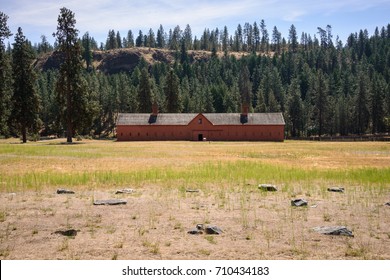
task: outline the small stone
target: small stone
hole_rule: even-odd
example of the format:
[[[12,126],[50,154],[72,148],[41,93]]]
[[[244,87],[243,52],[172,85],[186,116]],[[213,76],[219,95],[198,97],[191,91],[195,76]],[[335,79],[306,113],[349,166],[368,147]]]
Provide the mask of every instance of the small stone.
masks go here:
[[[196,228],[189,230],[187,233],[195,235],[199,234],[203,234],[204,232],[204,228],[203,224],[198,224],[197,223]]]
[[[223,230],[216,226],[206,226],[205,230],[206,234],[218,234],[216,235],[222,234]]]
[[[196,228],[190,230],[186,233],[194,235],[203,234],[203,230],[200,230]]]
[[[68,230],[59,230],[54,232],[55,234],[59,234],[64,236],[73,237],[74,237],[78,234],[76,233],[80,230],[70,229]]]
[[[57,189],[57,194],[75,194],[75,192],[71,190],[65,189]]]
[[[133,189],[123,189],[121,190],[117,190],[115,194],[131,194],[135,192],[135,190]]]
[[[330,192],[344,192],[345,189],[342,187],[333,187],[326,189]]]
[[[274,185],[270,184],[261,184],[257,187],[261,190],[266,191],[277,191],[277,189]]]
[[[306,200],[302,199],[295,199],[291,201],[291,206],[301,207],[303,206],[307,206],[308,204],[308,202]]]
[[[388,202],[383,205],[387,206],[390,206],[390,202]]]
[[[321,227],[317,227],[313,228],[313,230],[321,234],[330,235],[345,236],[354,237],[354,236],[351,231],[344,226],[319,226]]]
[[[98,200],[94,201],[93,205],[116,205],[127,204],[127,201],[126,200],[114,199],[110,199],[108,200]]]
[[[191,193],[197,193],[200,191],[197,189],[186,189],[186,192]]]

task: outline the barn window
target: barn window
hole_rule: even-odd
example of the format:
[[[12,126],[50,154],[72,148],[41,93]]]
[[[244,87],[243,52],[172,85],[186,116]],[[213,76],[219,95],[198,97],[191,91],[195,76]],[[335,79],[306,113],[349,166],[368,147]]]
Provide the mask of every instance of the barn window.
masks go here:
[[[132,136],[132,133],[130,131],[129,136]]]
[[[123,133],[121,133],[121,136],[123,136]]]
[[[199,118],[198,120],[198,124],[202,124],[202,118]]]
[[[148,133],[146,133],[146,136],[148,136]]]
[[[140,133],[138,131],[138,136],[140,136]]]

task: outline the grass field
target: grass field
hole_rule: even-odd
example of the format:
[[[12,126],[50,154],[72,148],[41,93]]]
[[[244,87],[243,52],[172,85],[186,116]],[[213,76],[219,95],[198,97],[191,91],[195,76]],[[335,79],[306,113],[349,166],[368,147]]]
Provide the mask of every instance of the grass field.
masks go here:
[[[390,259],[390,207],[383,204],[390,201],[390,142],[350,142],[344,143],[287,141],[283,143],[260,142],[123,142],[84,140],[68,146],[60,140],[42,141],[23,145],[15,140],[0,140],[0,258],[5,259]],[[324,236],[314,232],[311,228],[324,225],[345,225],[354,232],[355,238]],[[199,223],[219,225],[225,232],[218,236],[192,236],[186,232]],[[105,198],[123,198],[129,202],[126,206],[94,206],[92,201]],[[74,239],[53,234],[57,230],[70,228],[81,230]],[[278,192],[265,194],[257,189],[259,183],[277,184]],[[308,207],[294,208],[289,205],[292,198],[304,198],[310,202]],[[56,188],[70,188],[77,194],[63,196],[55,194]],[[134,188],[135,194],[115,195],[115,189]],[[326,190],[331,186],[345,186],[345,193],[331,193]],[[198,189],[199,193],[188,193],[185,189]]]

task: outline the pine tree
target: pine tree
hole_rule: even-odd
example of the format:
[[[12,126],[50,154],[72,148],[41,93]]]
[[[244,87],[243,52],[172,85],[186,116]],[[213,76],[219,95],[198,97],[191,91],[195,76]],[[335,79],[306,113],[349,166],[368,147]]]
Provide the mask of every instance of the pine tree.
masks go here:
[[[148,47],[151,48],[155,48],[156,46],[156,40],[155,35],[152,29],[150,28],[148,35]]]
[[[32,64],[34,57],[32,50],[23,34],[22,30],[19,26],[16,36],[15,34],[15,42],[13,45],[13,51],[12,55],[13,61],[12,65],[13,71],[13,85],[14,91],[12,99],[13,104],[12,119],[21,133],[23,143],[27,142],[27,132],[37,133],[40,127],[41,123],[39,116],[40,102],[36,87],[36,76],[32,67]]]
[[[253,37],[254,51],[256,52],[260,50],[260,31],[258,26],[256,22],[254,22],[253,29]]]
[[[166,100],[166,108],[168,113],[177,113],[181,112],[182,108],[182,102],[180,94],[179,85],[179,80],[176,74],[175,74],[173,70],[171,70],[168,74],[165,80],[164,92]]]
[[[130,48],[134,47],[134,38],[133,34],[131,30],[129,30],[127,36],[127,45],[128,43],[127,47]]]
[[[165,48],[165,34],[163,26],[160,23],[160,26],[157,32],[157,48]]]
[[[38,45],[37,50],[38,54],[43,53],[47,53],[53,50],[53,48],[47,40],[47,37],[45,35],[41,35],[41,41]]]
[[[138,88],[138,112],[143,113],[150,113],[152,107],[151,107],[153,99],[153,96],[149,74],[146,68],[143,68],[141,72],[140,81]]]
[[[222,50],[225,54],[226,56],[229,49],[229,36],[227,27],[225,25],[224,30],[222,34],[222,40],[221,38],[222,44]]]
[[[57,79],[56,89],[58,100],[61,110],[59,115],[62,117],[62,122],[66,128],[67,142],[71,144],[74,133],[83,128],[85,124],[85,120],[88,119],[87,111],[86,83],[82,76],[81,48],[78,41],[78,31],[75,27],[76,21],[74,13],[70,10],[66,8],[61,8],[58,20],[57,30],[56,34],[59,51],[63,54],[64,60],[60,67],[58,81]]]
[[[280,112],[281,108],[280,105],[275,97],[273,90],[271,90],[269,94],[268,105],[268,111],[271,112]]]
[[[264,95],[263,90],[261,87],[259,87],[257,93],[257,104],[255,110],[255,111],[260,113],[264,113],[268,111],[266,104]]]
[[[262,18],[260,25],[261,35],[262,33],[261,40],[261,51],[263,52],[267,52],[268,54],[269,48],[269,37],[264,20]]]
[[[380,132],[384,132],[384,124],[385,110],[384,106],[385,102],[385,96],[387,87],[386,82],[383,77],[376,74],[374,77],[372,84],[372,91],[370,108],[372,121],[372,133],[374,134]]]
[[[300,132],[302,128],[302,124],[303,106],[301,98],[300,88],[298,79],[294,79],[291,84],[289,88],[289,92],[288,109],[288,116],[291,123],[291,136],[296,137],[296,136],[300,136]]]
[[[109,30],[109,31],[106,43],[106,50],[109,50],[118,48],[117,39],[116,35],[114,30]]]
[[[8,38],[12,35],[7,24],[8,19],[7,15],[0,11],[0,135],[9,136],[8,119],[11,112],[11,106],[12,84],[12,72],[9,55],[6,53],[5,49],[4,40]]]
[[[121,48],[123,47],[122,45],[122,41],[119,31],[117,31],[116,36],[116,46],[117,48]]]
[[[279,54],[281,51],[281,46],[282,38],[281,34],[278,30],[276,26],[274,26],[272,36],[272,49],[275,53]]]
[[[289,50],[292,52],[297,52],[298,48],[298,40],[297,33],[296,29],[294,25],[291,25],[290,29],[289,30]]]
[[[324,125],[326,116],[326,112],[328,104],[327,103],[328,89],[324,74],[321,70],[317,70],[317,77],[313,82],[313,86],[312,90],[314,99],[315,111],[315,115],[314,117],[316,121],[318,129],[318,137],[319,135],[320,139],[324,132]]]
[[[362,68],[359,72],[357,81],[355,107],[355,116],[357,133],[362,134],[366,133],[368,127],[369,119],[369,98],[370,93],[369,84],[369,79],[367,75]]]
[[[193,49],[192,35],[192,31],[191,28],[189,24],[187,24],[185,29],[183,33],[183,37],[182,40],[184,41],[186,49],[189,50]]]
[[[252,88],[250,80],[250,74],[247,66],[243,63],[241,67],[241,69],[239,77],[239,88],[241,96],[241,100],[242,104],[246,104],[251,107],[252,94],[251,89]]]
[[[93,56],[92,57],[91,44],[92,38],[90,37],[88,32],[87,32],[83,35],[82,40],[82,46],[83,48],[82,53],[82,57],[85,61],[86,62],[87,70],[89,70],[91,69]]]
[[[142,47],[144,42],[144,38],[143,34],[141,30],[139,30],[139,34],[137,38],[136,39],[136,47]]]

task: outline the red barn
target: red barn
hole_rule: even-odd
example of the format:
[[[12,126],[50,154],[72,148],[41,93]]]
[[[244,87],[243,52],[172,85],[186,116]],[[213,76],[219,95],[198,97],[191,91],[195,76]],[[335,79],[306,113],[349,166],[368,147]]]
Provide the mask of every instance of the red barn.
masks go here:
[[[151,141],[178,140],[201,141],[205,140],[210,141],[283,141],[285,123],[282,113],[248,113],[248,107],[244,105],[242,114],[235,113],[158,113],[157,106],[153,106],[153,112],[150,114],[126,113],[119,113],[116,132],[118,141]]]

